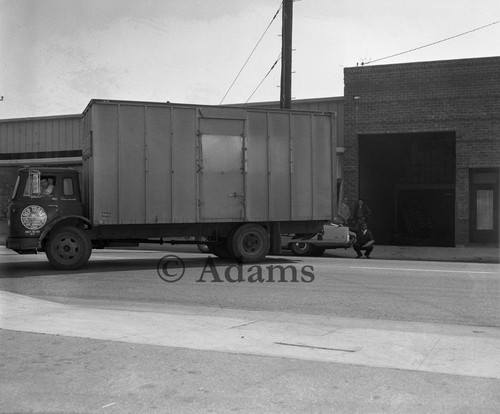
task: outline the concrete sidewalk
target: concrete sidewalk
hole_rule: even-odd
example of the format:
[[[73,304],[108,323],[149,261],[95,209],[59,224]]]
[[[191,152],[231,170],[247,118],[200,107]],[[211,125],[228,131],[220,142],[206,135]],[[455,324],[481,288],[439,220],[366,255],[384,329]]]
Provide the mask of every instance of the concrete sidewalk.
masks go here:
[[[405,260],[440,261],[460,262],[483,263],[500,263],[500,250],[498,247],[484,246],[437,247],[409,246],[393,246],[375,245],[371,257],[372,259]],[[335,249],[325,251],[325,256],[348,257],[357,258],[354,249]],[[364,257],[360,260],[366,259]]]
[[[439,247],[407,246],[396,246],[374,245],[374,249],[371,255],[371,260],[398,260],[421,261],[463,262],[478,263],[500,263],[500,249],[491,245],[481,246]],[[162,246],[150,245],[140,245],[144,250],[159,250],[183,252],[199,252],[196,246],[184,245],[166,245]],[[324,257],[328,257],[351,258],[357,260],[367,260],[364,256],[360,259],[356,259],[356,252],[351,248],[347,249],[330,249],[325,251]],[[283,250],[282,255],[292,255],[291,251]]]

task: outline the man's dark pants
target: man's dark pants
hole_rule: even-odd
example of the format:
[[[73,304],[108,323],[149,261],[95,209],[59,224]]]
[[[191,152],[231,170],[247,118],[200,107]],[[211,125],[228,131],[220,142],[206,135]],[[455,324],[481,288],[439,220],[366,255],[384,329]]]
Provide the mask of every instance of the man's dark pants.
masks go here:
[[[354,244],[353,247],[359,257],[363,256],[362,255],[362,250],[366,251],[365,252],[365,256],[368,258],[373,249],[373,245],[372,245],[365,247],[361,246],[357,244]]]

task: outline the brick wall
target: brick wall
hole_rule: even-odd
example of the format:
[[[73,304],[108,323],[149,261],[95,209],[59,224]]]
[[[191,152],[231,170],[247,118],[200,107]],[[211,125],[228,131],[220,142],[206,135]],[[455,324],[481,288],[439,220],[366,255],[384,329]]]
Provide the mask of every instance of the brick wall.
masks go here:
[[[469,211],[468,181],[470,168],[500,167],[500,57],[485,58],[346,68],[344,72],[345,92],[344,130],[346,151],[344,157],[345,191],[350,199],[358,198],[359,171],[358,158],[358,135],[363,134],[373,134],[453,131],[456,135],[456,199],[455,242],[460,245],[468,243]]]

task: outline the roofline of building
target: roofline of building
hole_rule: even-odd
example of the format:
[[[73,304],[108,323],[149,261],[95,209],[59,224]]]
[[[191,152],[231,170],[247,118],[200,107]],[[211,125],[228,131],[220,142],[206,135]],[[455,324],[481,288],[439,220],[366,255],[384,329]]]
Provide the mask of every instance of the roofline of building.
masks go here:
[[[500,63],[500,56],[493,56],[489,57],[482,57],[458,59],[413,62],[390,64],[386,64],[372,65],[368,63],[360,66],[350,67],[345,67],[343,72],[368,71],[381,71],[396,70],[404,67],[404,70],[408,70],[409,66],[417,68],[426,68],[432,66],[443,66],[441,67],[461,65],[463,66],[468,65],[472,66],[477,65],[484,65],[485,61],[489,60],[493,63],[498,64]]]
[[[318,103],[322,102],[341,101],[345,100],[344,96],[336,97],[326,97],[316,98],[294,99],[293,98],[292,103]],[[223,106],[246,106],[244,107],[252,106],[267,105],[265,106],[272,105],[279,105],[281,101],[262,101],[260,102],[238,103],[230,104],[226,104]]]
[[[69,119],[80,118],[83,116],[80,114],[75,114],[71,115],[56,115],[48,116],[34,117],[16,118],[0,119],[0,123],[14,122],[27,121],[38,121],[51,120],[58,119],[56,120],[65,119]]]

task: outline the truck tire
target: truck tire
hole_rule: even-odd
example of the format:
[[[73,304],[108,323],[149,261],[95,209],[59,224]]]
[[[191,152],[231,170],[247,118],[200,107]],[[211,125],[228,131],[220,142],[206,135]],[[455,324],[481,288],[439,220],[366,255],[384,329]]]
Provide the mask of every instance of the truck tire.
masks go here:
[[[53,230],[45,247],[46,255],[49,261],[56,269],[63,270],[75,270],[81,268],[88,260],[91,254],[92,246],[91,242],[87,235],[79,228],[69,227],[62,227]]]
[[[244,263],[251,263],[261,261],[269,253],[270,243],[269,233],[261,226],[257,224],[246,224],[239,227],[230,234],[228,241],[230,247],[230,251],[235,259]]]
[[[291,244],[291,249],[294,255],[299,256],[322,256],[325,250],[324,248],[318,247],[315,246],[306,242],[297,242]]]

